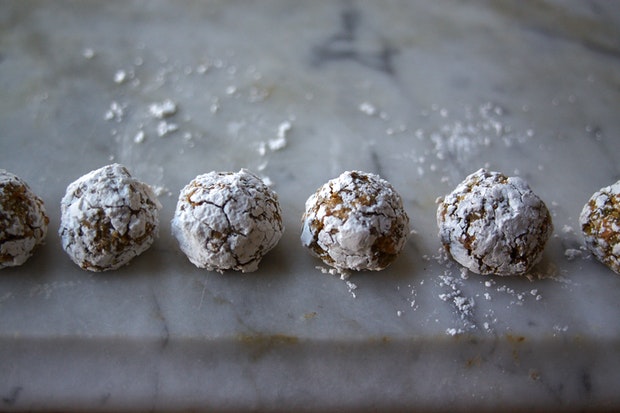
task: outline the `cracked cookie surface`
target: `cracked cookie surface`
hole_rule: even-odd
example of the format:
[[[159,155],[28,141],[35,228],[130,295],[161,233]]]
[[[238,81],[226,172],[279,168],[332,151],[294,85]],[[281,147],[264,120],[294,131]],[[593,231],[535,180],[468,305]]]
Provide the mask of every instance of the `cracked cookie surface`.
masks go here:
[[[603,188],[593,194],[589,201],[585,204],[580,215],[580,221],[582,233],[587,247],[597,259],[606,265],[615,272],[620,274],[620,180],[614,184]]]
[[[61,222],[59,230],[62,246],[71,259],[83,269],[99,272],[116,269],[127,264],[150,247],[158,234],[159,224],[159,210],[161,206],[150,186],[133,178],[124,166],[117,164],[112,164],[90,172],[69,185],[61,202]]]
[[[377,271],[385,268],[394,261],[404,247],[409,231],[409,219],[403,207],[402,199],[390,183],[376,175],[358,171],[346,171],[338,177],[327,182],[308,198],[305,205],[305,212],[302,218],[301,243],[325,263],[340,270],[366,270]]]
[[[177,239],[181,249],[192,263],[198,267],[220,272],[230,269],[245,272],[256,271],[263,256],[277,244],[284,230],[277,194],[272,190],[258,177],[245,169],[238,172],[212,172],[199,175],[181,190],[172,222],[172,232]]]
[[[42,199],[33,193],[25,181],[6,170],[0,169],[0,269],[7,267],[22,265],[32,254],[35,247],[43,243],[46,235],[49,221]]]
[[[437,212],[440,239],[445,248],[456,261],[473,272],[480,274],[511,275],[521,275],[526,273],[540,260],[545,245],[553,230],[551,216],[543,201],[532,191],[524,180],[518,177],[507,177],[500,173],[480,169],[468,177],[440,202]]]

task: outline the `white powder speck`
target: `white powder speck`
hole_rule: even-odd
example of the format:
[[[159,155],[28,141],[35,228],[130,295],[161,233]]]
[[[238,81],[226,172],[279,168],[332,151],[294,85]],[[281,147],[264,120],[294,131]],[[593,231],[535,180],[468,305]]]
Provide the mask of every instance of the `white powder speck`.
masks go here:
[[[92,59],[95,55],[95,53],[93,49],[91,48],[85,48],[82,52],[82,56],[87,59]]]
[[[128,75],[126,71],[124,70],[118,70],[114,75],[114,82],[118,84],[120,84],[124,83],[127,79]]]
[[[209,110],[212,113],[210,114],[215,114],[219,111],[220,105],[219,106],[219,101],[215,101],[210,105]]]
[[[278,126],[277,137],[268,141],[268,146],[271,151],[275,151],[280,150],[286,147],[287,143],[287,136],[289,131],[291,130],[292,126],[291,122],[285,121]]]
[[[151,115],[158,119],[162,119],[174,115],[177,111],[177,104],[170,99],[165,99],[164,101],[157,103],[153,103],[149,105],[149,111]]]
[[[109,109],[106,112],[104,116],[105,120],[113,120],[117,122],[122,122],[126,105],[122,105],[115,101],[113,101],[110,105]]]
[[[258,144],[257,151],[260,156],[264,156],[266,154],[266,150],[267,146],[265,142],[261,142]]]
[[[400,310],[397,311],[397,316],[400,317],[403,315],[403,312]]]
[[[134,137],[134,139],[133,139],[135,143],[140,143],[144,142],[146,136],[144,131],[142,130],[141,130],[137,132],[137,133]]]
[[[446,329],[446,334],[451,336],[455,336],[464,332],[464,330],[455,328],[450,328]]]
[[[375,106],[368,102],[364,102],[359,105],[359,110],[363,113],[370,116],[373,116],[377,114],[377,109]]]
[[[574,231],[573,227],[568,225],[564,225],[562,229],[562,232],[566,234],[570,234],[574,233]]]
[[[315,269],[319,270],[323,274],[335,275],[339,275],[338,270],[335,268],[329,268],[321,266],[315,266]]]
[[[582,256],[583,254],[582,250],[571,248],[567,248],[564,252],[565,257],[568,261],[572,261]]]
[[[175,132],[179,129],[178,125],[174,123],[170,123],[166,121],[160,121],[157,126],[157,132],[159,137],[164,137],[171,133]]]

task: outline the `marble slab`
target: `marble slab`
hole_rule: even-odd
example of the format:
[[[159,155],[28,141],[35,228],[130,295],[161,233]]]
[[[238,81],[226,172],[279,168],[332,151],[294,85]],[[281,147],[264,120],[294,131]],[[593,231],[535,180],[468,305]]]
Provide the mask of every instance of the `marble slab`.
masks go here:
[[[620,179],[620,7],[605,1],[345,1],[206,1],[52,2],[2,1],[0,16],[0,166],[22,177],[44,200],[51,219],[47,241],[25,265],[0,273],[0,410],[106,411],[155,410],[275,411],[418,410],[620,410],[620,277],[589,256],[579,232],[578,215],[591,193]],[[448,193],[468,174],[483,167],[524,178],[552,211],[555,229],[541,262],[528,277],[490,277],[464,272],[441,250],[435,220],[436,198]],[[213,170],[234,171],[248,167],[270,183],[280,197],[286,231],[279,245],[265,258],[256,274],[216,273],[195,268],[180,251],[169,227],[179,190],[196,175]],[[402,255],[385,272],[352,274],[348,282],[322,271],[322,263],[308,254],[298,241],[304,201],[319,185],[351,168],[381,174],[401,193],[414,230]],[[68,183],[91,170],[112,162],[124,163],[136,177],[156,187],[162,206],[160,236],[151,249],[122,270],[92,274],[76,267],[63,252],[57,234],[61,199]],[[159,120],[148,108],[170,99],[177,111]]]

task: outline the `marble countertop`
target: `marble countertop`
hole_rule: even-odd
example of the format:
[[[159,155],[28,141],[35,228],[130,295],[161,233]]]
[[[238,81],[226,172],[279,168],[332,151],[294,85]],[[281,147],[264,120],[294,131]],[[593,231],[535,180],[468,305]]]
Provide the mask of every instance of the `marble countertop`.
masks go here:
[[[51,220],[47,241],[26,264],[0,273],[0,410],[232,410],[337,411],[356,410],[620,410],[620,277],[593,259],[583,248],[577,216],[593,192],[620,179],[620,7],[604,1],[471,1],[412,2],[324,1],[43,2],[3,1],[0,18],[0,167],[21,176],[45,202]],[[450,192],[467,174],[483,167],[524,178],[552,211],[555,229],[542,261],[528,277],[489,277],[463,272],[441,249],[435,220],[436,198]],[[278,246],[265,258],[256,274],[216,273],[195,268],[179,250],[169,228],[179,190],[196,175],[213,170],[234,171],[246,167],[270,182],[280,198],[286,231]],[[347,282],[325,273],[299,242],[300,220],[306,198],[320,185],[350,168],[381,174],[401,193],[414,230],[400,258],[384,272],[353,274]],[[124,163],[136,177],[156,187],[162,204],[160,237],[150,250],[119,271],[95,274],[81,270],[63,253],[57,233],[61,200],[67,184],[91,170],[112,162]],[[176,112],[159,120],[148,107],[168,100],[176,104]]]

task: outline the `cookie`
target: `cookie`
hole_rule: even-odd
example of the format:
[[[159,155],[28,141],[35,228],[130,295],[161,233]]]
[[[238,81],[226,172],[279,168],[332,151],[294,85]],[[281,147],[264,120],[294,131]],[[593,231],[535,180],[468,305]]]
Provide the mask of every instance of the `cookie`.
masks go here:
[[[457,262],[475,273],[482,274],[509,275],[524,275],[541,259],[545,245],[553,231],[551,216],[545,204],[530,188],[524,180],[518,177],[507,177],[500,173],[480,169],[466,178],[453,192],[441,200],[437,212],[437,219],[440,240],[448,252]]]
[[[195,266],[213,271],[237,270],[243,272],[252,272],[257,270],[260,262],[266,253],[276,246],[284,231],[280,207],[277,194],[272,190],[258,177],[245,169],[238,172],[212,172],[199,175],[180,191],[175,213],[172,223],[172,231],[179,243],[180,248]]]
[[[35,247],[43,243],[46,236],[49,220],[42,199],[33,193],[26,182],[15,175],[0,168],[0,269],[7,267],[22,265],[32,254]]]
[[[61,202],[61,222],[59,230],[62,246],[71,259],[82,268],[94,272],[113,270],[127,264],[134,258],[146,251],[157,237],[159,228],[159,210],[161,206],[150,186],[133,178],[124,166],[117,164],[112,164],[90,172],[69,185]]]
[[[390,183],[376,175],[358,171],[348,171],[326,183],[307,199],[302,221],[301,243],[325,263],[339,270],[363,270],[378,271],[384,269],[393,262],[403,249],[409,232],[409,218],[404,209],[402,199]]]
[[[597,259],[603,263],[616,273],[620,274],[620,180],[614,184],[601,189],[592,195],[590,199],[584,206],[579,219],[583,236],[587,247]]]

